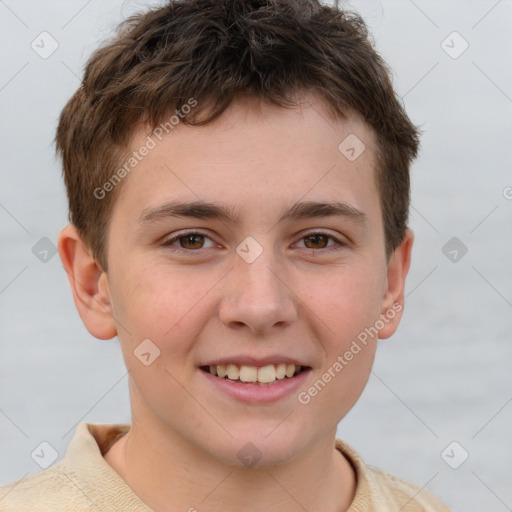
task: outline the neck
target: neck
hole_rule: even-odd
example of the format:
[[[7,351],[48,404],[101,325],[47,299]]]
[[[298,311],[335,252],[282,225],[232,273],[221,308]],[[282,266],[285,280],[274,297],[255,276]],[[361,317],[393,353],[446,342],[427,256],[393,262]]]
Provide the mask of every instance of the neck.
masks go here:
[[[162,512],[185,510],[192,512],[205,508],[211,512],[247,509],[248,505],[255,512],[310,510],[321,510],[327,512],[342,512],[347,511],[354,497],[356,484],[354,472],[349,462],[334,446],[335,434],[334,429],[310,449],[283,465],[258,469],[234,467],[223,463],[203,452],[180,437],[168,433],[157,435],[158,429],[148,428],[134,421],[129,432],[116,442],[105,455],[106,460],[143,502],[153,509]]]

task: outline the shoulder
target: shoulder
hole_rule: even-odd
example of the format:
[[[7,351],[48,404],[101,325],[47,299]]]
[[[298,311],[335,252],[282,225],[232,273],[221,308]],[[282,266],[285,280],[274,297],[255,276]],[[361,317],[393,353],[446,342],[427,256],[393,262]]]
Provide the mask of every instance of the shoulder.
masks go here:
[[[374,488],[377,489],[382,497],[397,507],[395,510],[403,510],[403,512],[451,512],[447,506],[429,490],[402,479],[381,469],[367,466],[367,470],[371,476],[370,479]]]
[[[62,461],[49,468],[38,473],[23,477],[0,488],[0,512],[44,511],[57,510],[64,505],[69,506],[69,510],[85,510],[90,506],[85,495],[77,488],[73,480],[73,475],[69,475]]]
[[[361,457],[352,447],[342,440],[336,439],[336,448],[341,451],[354,468],[357,479],[355,496],[349,512],[356,511],[362,511],[395,512],[399,510],[403,512],[451,512],[449,508],[438,498],[428,490],[389,473],[381,469],[366,465]]]
[[[0,512],[52,512],[64,510],[68,512],[79,512],[93,511],[112,512],[116,511],[149,512],[150,510],[133,492],[124,481],[105,460],[103,455],[112,443],[129,429],[129,425],[109,425],[81,423],[77,428],[63,458],[52,466],[38,473],[21,478],[0,488]]]

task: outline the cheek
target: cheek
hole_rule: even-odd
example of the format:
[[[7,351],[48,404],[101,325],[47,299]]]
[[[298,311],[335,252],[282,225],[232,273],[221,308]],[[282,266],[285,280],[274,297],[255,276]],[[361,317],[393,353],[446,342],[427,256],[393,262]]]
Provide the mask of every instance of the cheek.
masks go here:
[[[131,278],[122,282],[114,297],[116,319],[126,324],[129,331],[133,330],[139,335],[158,338],[172,337],[176,331],[182,329],[192,317],[197,317],[196,308],[204,298],[209,288],[213,286],[216,280],[210,275],[202,279],[201,276],[193,275],[189,272],[169,269],[162,265],[146,265],[140,270],[126,272]]]
[[[329,329],[336,343],[358,334],[364,328],[373,325],[378,318],[382,299],[383,276],[376,272],[369,266],[362,266],[342,269],[334,269],[327,279],[309,281],[306,306],[321,318]]]
[[[377,334],[376,323],[379,318],[383,279],[379,272],[373,272],[363,265],[360,269],[352,268],[348,271],[335,274],[335,278],[317,285],[310,293],[308,305],[318,318],[322,320],[318,325],[323,325],[322,332],[317,334],[322,342],[325,358],[323,362],[323,374],[321,379],[332,392],[326,393],[325,400],[334,401],[339,409],[339,400],[345,401],[349,404],[355,401],[366,384],[374,358],[377,342]]]
[[[125,363],[136,391],[134,395],[151,409],[165,415],[167,411],[185,407],[190,400],[182,384],[190,380],[194,365],[188,364],[197,330],[200,329],[199,306],[205,290],[195,285],[196,280],[188,280],[185,273],[173,272],[161,265],[139,265],[135,271],[135,265],[124,273],[130,279],[120,280],[113,299],[117,323],[126,329],[120,328],[119,333]]]

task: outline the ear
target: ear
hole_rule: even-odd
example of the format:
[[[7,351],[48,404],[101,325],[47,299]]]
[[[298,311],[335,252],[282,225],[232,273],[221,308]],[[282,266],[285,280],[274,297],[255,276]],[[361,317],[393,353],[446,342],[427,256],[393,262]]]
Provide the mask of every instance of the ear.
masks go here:
[[[407,228],[403,241],[394,251],[390,257],[388,264],[386,285],[381,306],[381,313],[380,318],[384,326],[379,331],[378,338],[383,339],[388,338],[393,335],[399,324],[402,315],[404,304],[404,296],[405,282],[411,261],[411,255],[414,236],[413,232]]]
[[[117,335],[117,329],[112,314],[111,300],[107,274],[101,268],[91,255],[88,248],[73,225],[69,225],[61,230],[58,240],[58,249],[61,260],[68,277],[71,287],[75,304],[83,322],[90,334],[99,339],[110,339]]]

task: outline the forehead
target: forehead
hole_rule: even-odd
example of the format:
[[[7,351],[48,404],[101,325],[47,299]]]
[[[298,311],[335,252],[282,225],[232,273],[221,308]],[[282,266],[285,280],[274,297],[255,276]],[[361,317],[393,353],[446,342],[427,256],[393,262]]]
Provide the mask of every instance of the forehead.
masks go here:
[[[224,204],[237,210],[238,219],[257,213],[260,218],[267,213],[282,214],[282,201],[292,205],[300,200],[343,201],[360,210],[369,209],[369,216],[379,201],[375,181],[375,156],[377,148],[374,133],[361,119],[354,115],[341,120],[333,119],[322,102],[312,95],[304,95],[300,106],[291,109],[279,107],[248,99],[235,100],[221,116],[206,125],[193,126],[174,121],[152,131],[146,125],[134,132],[128,150],[128,155],[140,154],[143,147],[151,147],[124,180],[118,202],[125,203],[131,211],[139,214],[166,201],[185,200]]]

